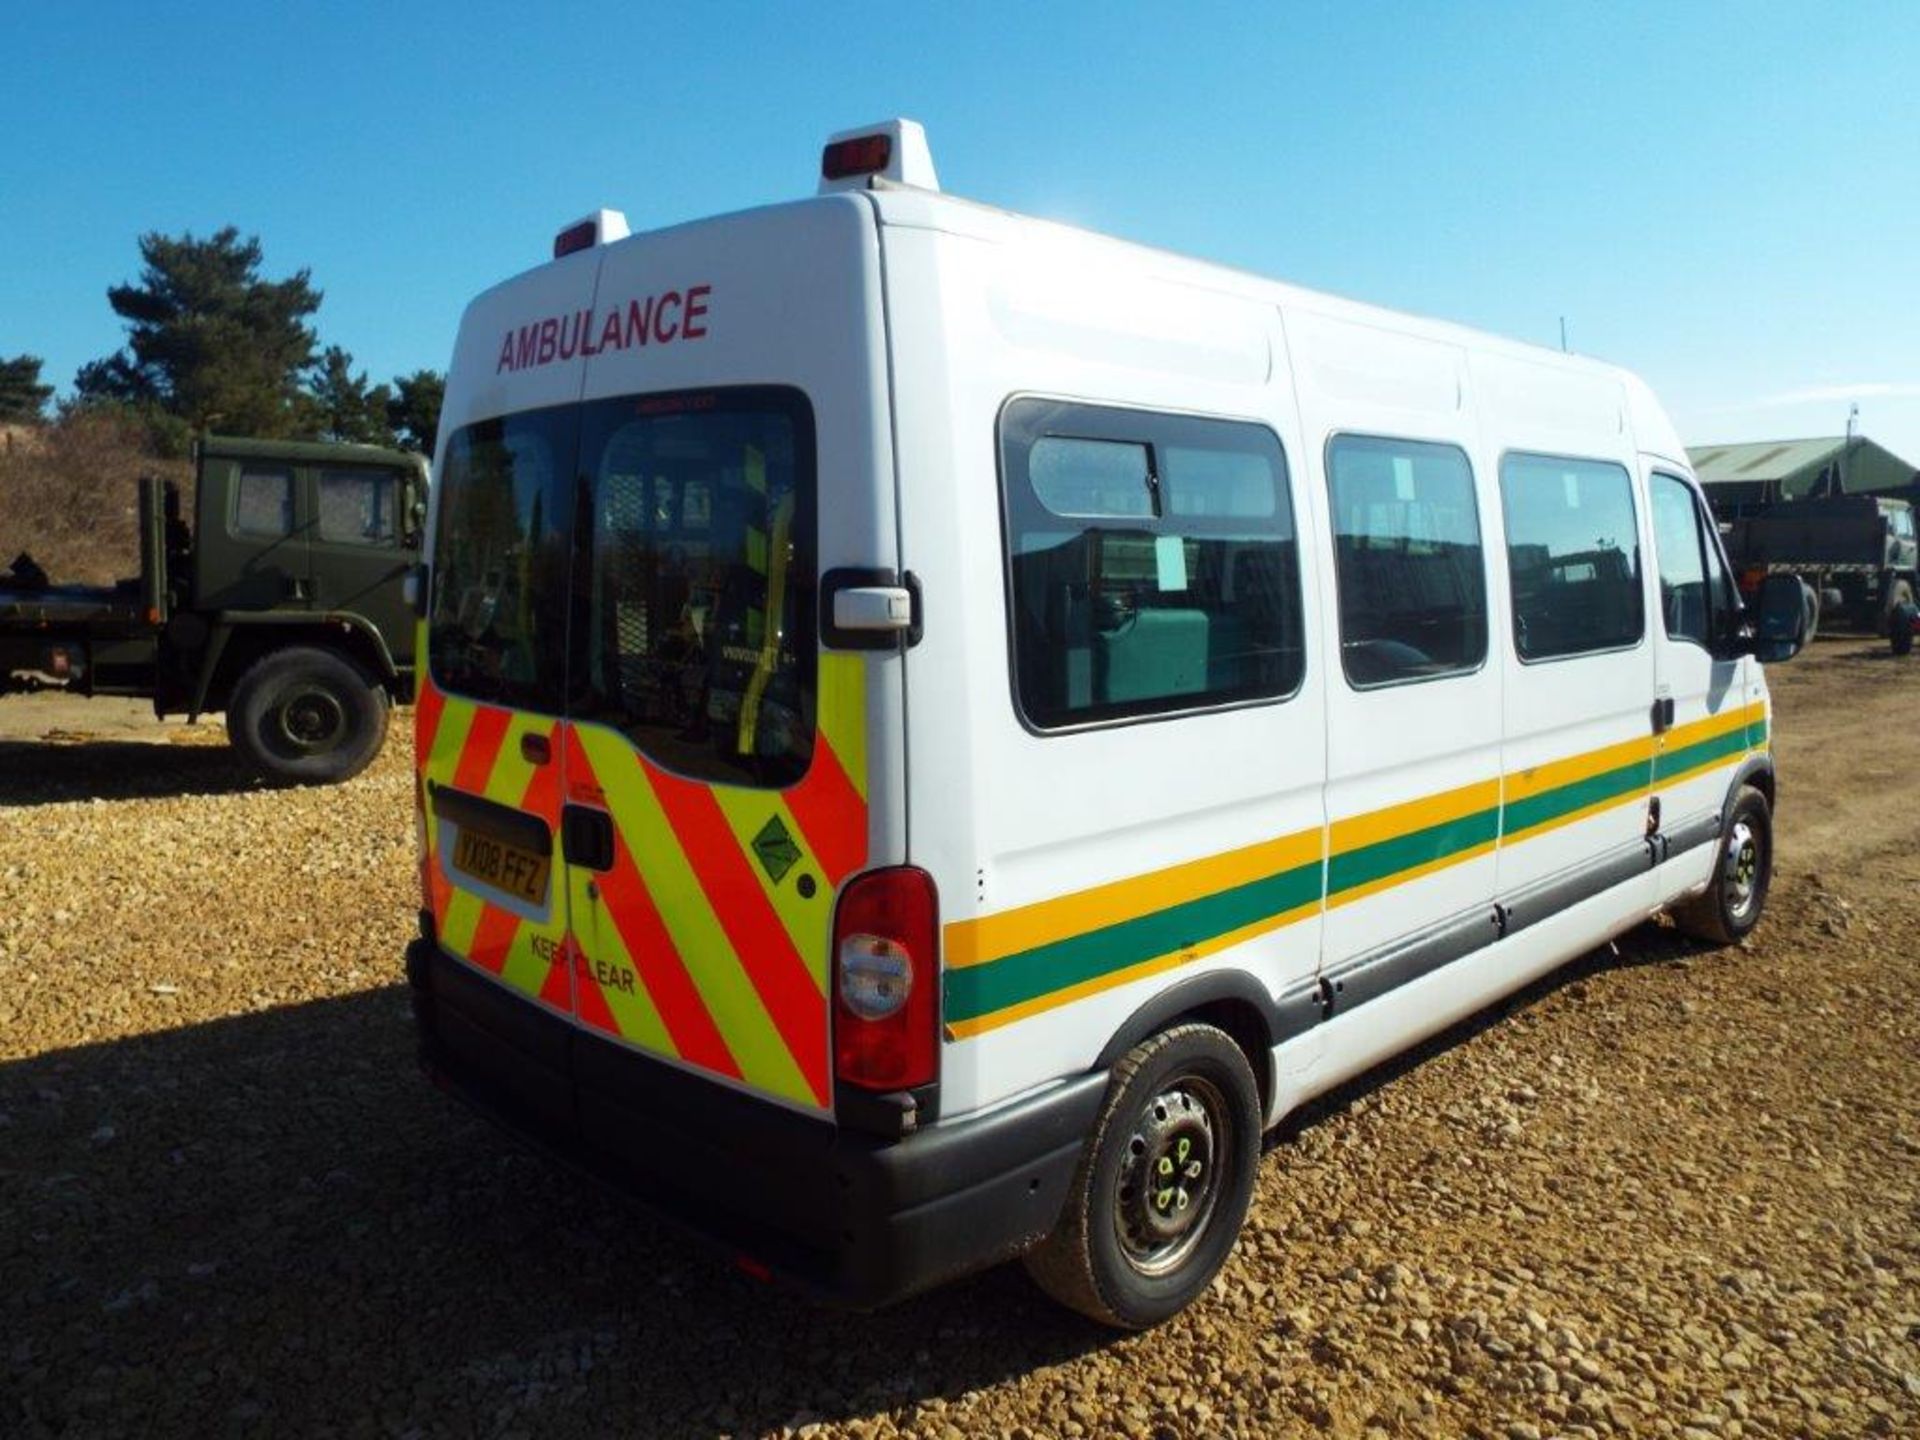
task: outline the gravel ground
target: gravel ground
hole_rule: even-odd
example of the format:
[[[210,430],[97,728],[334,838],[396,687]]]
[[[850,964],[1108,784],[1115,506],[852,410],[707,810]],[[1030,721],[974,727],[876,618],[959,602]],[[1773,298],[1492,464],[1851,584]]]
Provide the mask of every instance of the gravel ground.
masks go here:
[[[1920,1009],[1910,975],[1920,913],[1913,805],[1920,796],[1920,668],[1842,641],[1776,671],[1784,853],[1768,920],[1745,947],[1712,954],[1651,925],[1354,1088],[1291,1130],[1266,1158],[1250,1227],[1210,1300],[1151,1335],[1119,1340],[1051,1307],[1009,1266],[872,1318],[826,1313],[694,1253],[631,1207],[525,1154],[419,1081],[398,964],[413,912],[408,726],[368,774],[338,790],[265,793],[241,780],[207,726],[167,746],[75,737],[24,700],[0,703],[0,736],[62,731],[68,744],[0,740],[0,1435],[757,1435],[1269,1436],[1920,1435]]]

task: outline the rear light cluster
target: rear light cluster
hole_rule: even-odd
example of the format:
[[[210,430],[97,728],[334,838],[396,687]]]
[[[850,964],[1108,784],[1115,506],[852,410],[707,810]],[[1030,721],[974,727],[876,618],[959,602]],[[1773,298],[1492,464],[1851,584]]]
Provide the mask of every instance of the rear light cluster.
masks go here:
[[[931,876],[916,867],[893,867],[863,874],[849,884],[839,900],[834,931],[834,1043],[836,1076],[845,1083],[880,1092],[913,1089],[937,1078],[939,1013],[937,895]]]

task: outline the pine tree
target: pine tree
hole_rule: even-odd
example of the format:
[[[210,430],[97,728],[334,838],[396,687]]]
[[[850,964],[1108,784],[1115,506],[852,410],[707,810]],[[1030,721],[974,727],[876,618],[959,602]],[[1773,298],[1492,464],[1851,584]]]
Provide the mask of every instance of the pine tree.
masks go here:
[[[76,383],[80,401],[117,401],[156,411],[196,429],[270,438],[296,434],[308,412],[302,402],[301,376],[314,366],[315,331],[306,323],[323,300],[304,269],[279,282],[260,276],[263,253],[257,237],[243,240],[231,225],[206,239],[148,233],[138,240],[143,267],[139,282],[110,288],[109,302],[128,327],[128,344],[121,352],[81,368]]]
[[[388,425],[403,446],[430,456],[434,453],[445,390],[445,375],[431,369],[421,369],[409,375],[396,377],[394,384],[394,395],[387,405]]]
[[[45,407],[53,392],[53,387],[42,383],[40,377],[44,361],[39,357],[23,354],[9,359],[0,359],[0,423],[19,424],[37,424],[45,420]]]

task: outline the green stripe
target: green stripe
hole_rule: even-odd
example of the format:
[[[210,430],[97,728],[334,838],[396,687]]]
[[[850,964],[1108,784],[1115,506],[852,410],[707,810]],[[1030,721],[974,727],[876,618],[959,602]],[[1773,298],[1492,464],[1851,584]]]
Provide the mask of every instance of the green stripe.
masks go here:
[[[1723,757],[1740,754],[1749,748],[1748,727],[1742,726],[1724,734],[1656,755],[1654,762],[1655,782]]]
[[[1645,761],[1638,761],[1513,802],[1350,850],[1330,858],[1323,892],[1321,865],[1316,861],[1211,895],[1010,955],[983,965],[950,969],[944,975],[945,1014],[950,1021],[966,1022],[1177,952],[1301,906],[1491,843],[1503,836],[1512,838],[1584,808],[1648,789],[1655,779],[1765,744],[1767,724],[1761,721]]]
[[[1524,798],[1505,806],[1503,811],[1502,836],[1512,837],[1587,807],[1650,787],[1651,762],[1637,761],[1632,763]]]
[[[1329,862],[1328,893],[1332,895],[1434,862],[1475,847],[1492,843],[1498,837],[1500,816],[1498,806],[1334,855]]]
[[[964,1022],[1173,953],[1315,901],[1321,896],[1321,863],[1316,860],[1255,881],[1146,915],[1010,955],[987,964],[947,970],[944,987],[946,1018]]]

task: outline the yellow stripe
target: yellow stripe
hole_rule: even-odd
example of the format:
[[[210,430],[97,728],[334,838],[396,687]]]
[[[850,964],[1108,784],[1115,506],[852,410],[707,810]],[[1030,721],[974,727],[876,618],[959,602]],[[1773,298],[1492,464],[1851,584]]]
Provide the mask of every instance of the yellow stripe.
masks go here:
[[[457,885],[452,885],[446,916],[441,926],[440,937],[447,947],[463,957],[469,955],[475,931],[485,908],[484,903],[476,894]]]
[[[573,913],[582,923],[576,927],[576,939],[591,959],[599,959],[611,967],[624,967],[634,978],[634,993],[598,985],[591,974],[574,973],[574,986],[596,985],[623,1038],[646,1049],[677,1058],[678,1053],[626,945],[603,904],[598,904],[585,893],[593,875],[583,868],[572,869],[568,878]]]
[[[1109,883],[1065,896],[945,927],[947,964],[957,967],[982,964],[1035,947],[1136,918],[1322,859],[1321,831],[1313,830]]]
[[[1168,954],[969,1020],[948,1024],[948,1031],[955,1039],[965,1039],[1067,1003],[1205,958],[1280,928],[1320,910],[1317,900]]]
[[[1635,763],[1651,763],[1655,740],[1649,735],[1603,747],[1568,758],[1510,772],[1503,777],[1503,802],[1508,803]]]
[[[449,783],[456,769],[477,713],[477,707],[471,702],[449,698],[444,703],[440,721],[426,763],[427,774],[438,783]]]
[[[867,798],[866,719],[866,661],[863,655],[852,653],[830,653],[819,656],[817,724],[862,800]]]
[[[1076,936],[1250,881],[1315,858],[1317,832],[1304,833],[945,927],[946,963],[956,968],[987,963],[1036,946]],[[1735,731],[1766,719],[1766,705],[1760,703],[1677,727],[1660,739],[1641,737],[1334,822],[1330,829],[1331,853],[1342,854],[1638,762],[1651,763],[1657,743],[1676,748]],[[1316,901],[1216,938],[947,1028],[955,1039],[969,1038],[1023,1018],[1183,965],[1280,927],[1320,908]],[[1495,851],[1497,842],[1491,841],[1349,889],[1328,901],[1329,906],[1344,905]],[[1501,838],[1511,840],[1541,835],[1622,805],[1643,803],[1647,792],[1635,789]],[[1740,757],[1729,755],[1662,780],[1662,784],[1739,763]]]
[[[1496,808],[1501,801],[1501,783],[1498,777],[1333,822],[1330,853],[1340,854],[1456,819]]]
[[[596,725],[581,725],[578,732],[636,864],[703,1003],[737,1061],[747,1083],[812,1105],[817,1103],[731,945],[629,742],[620,734]]]
[[[1707,717],[1673,728],[1660,737],[1661,749],[1675,749],[1710,739],[1742,729],[1765,716],[1765,704],[1755,703],[1740,710]]]
[[[744,857],[806,965],[822,997],[827,991],[826,961],[830,943],[831,893],[823,883],[819,863],[810,851],[800,827],[776,792],[716,786],[712,793],[740,845]],[[760,862],[751,842],[772,819],[778,817],[801,856],[776,885]],[[797,884],[801,874],[810,874],[817,883],[812,899],[801,898]]]

